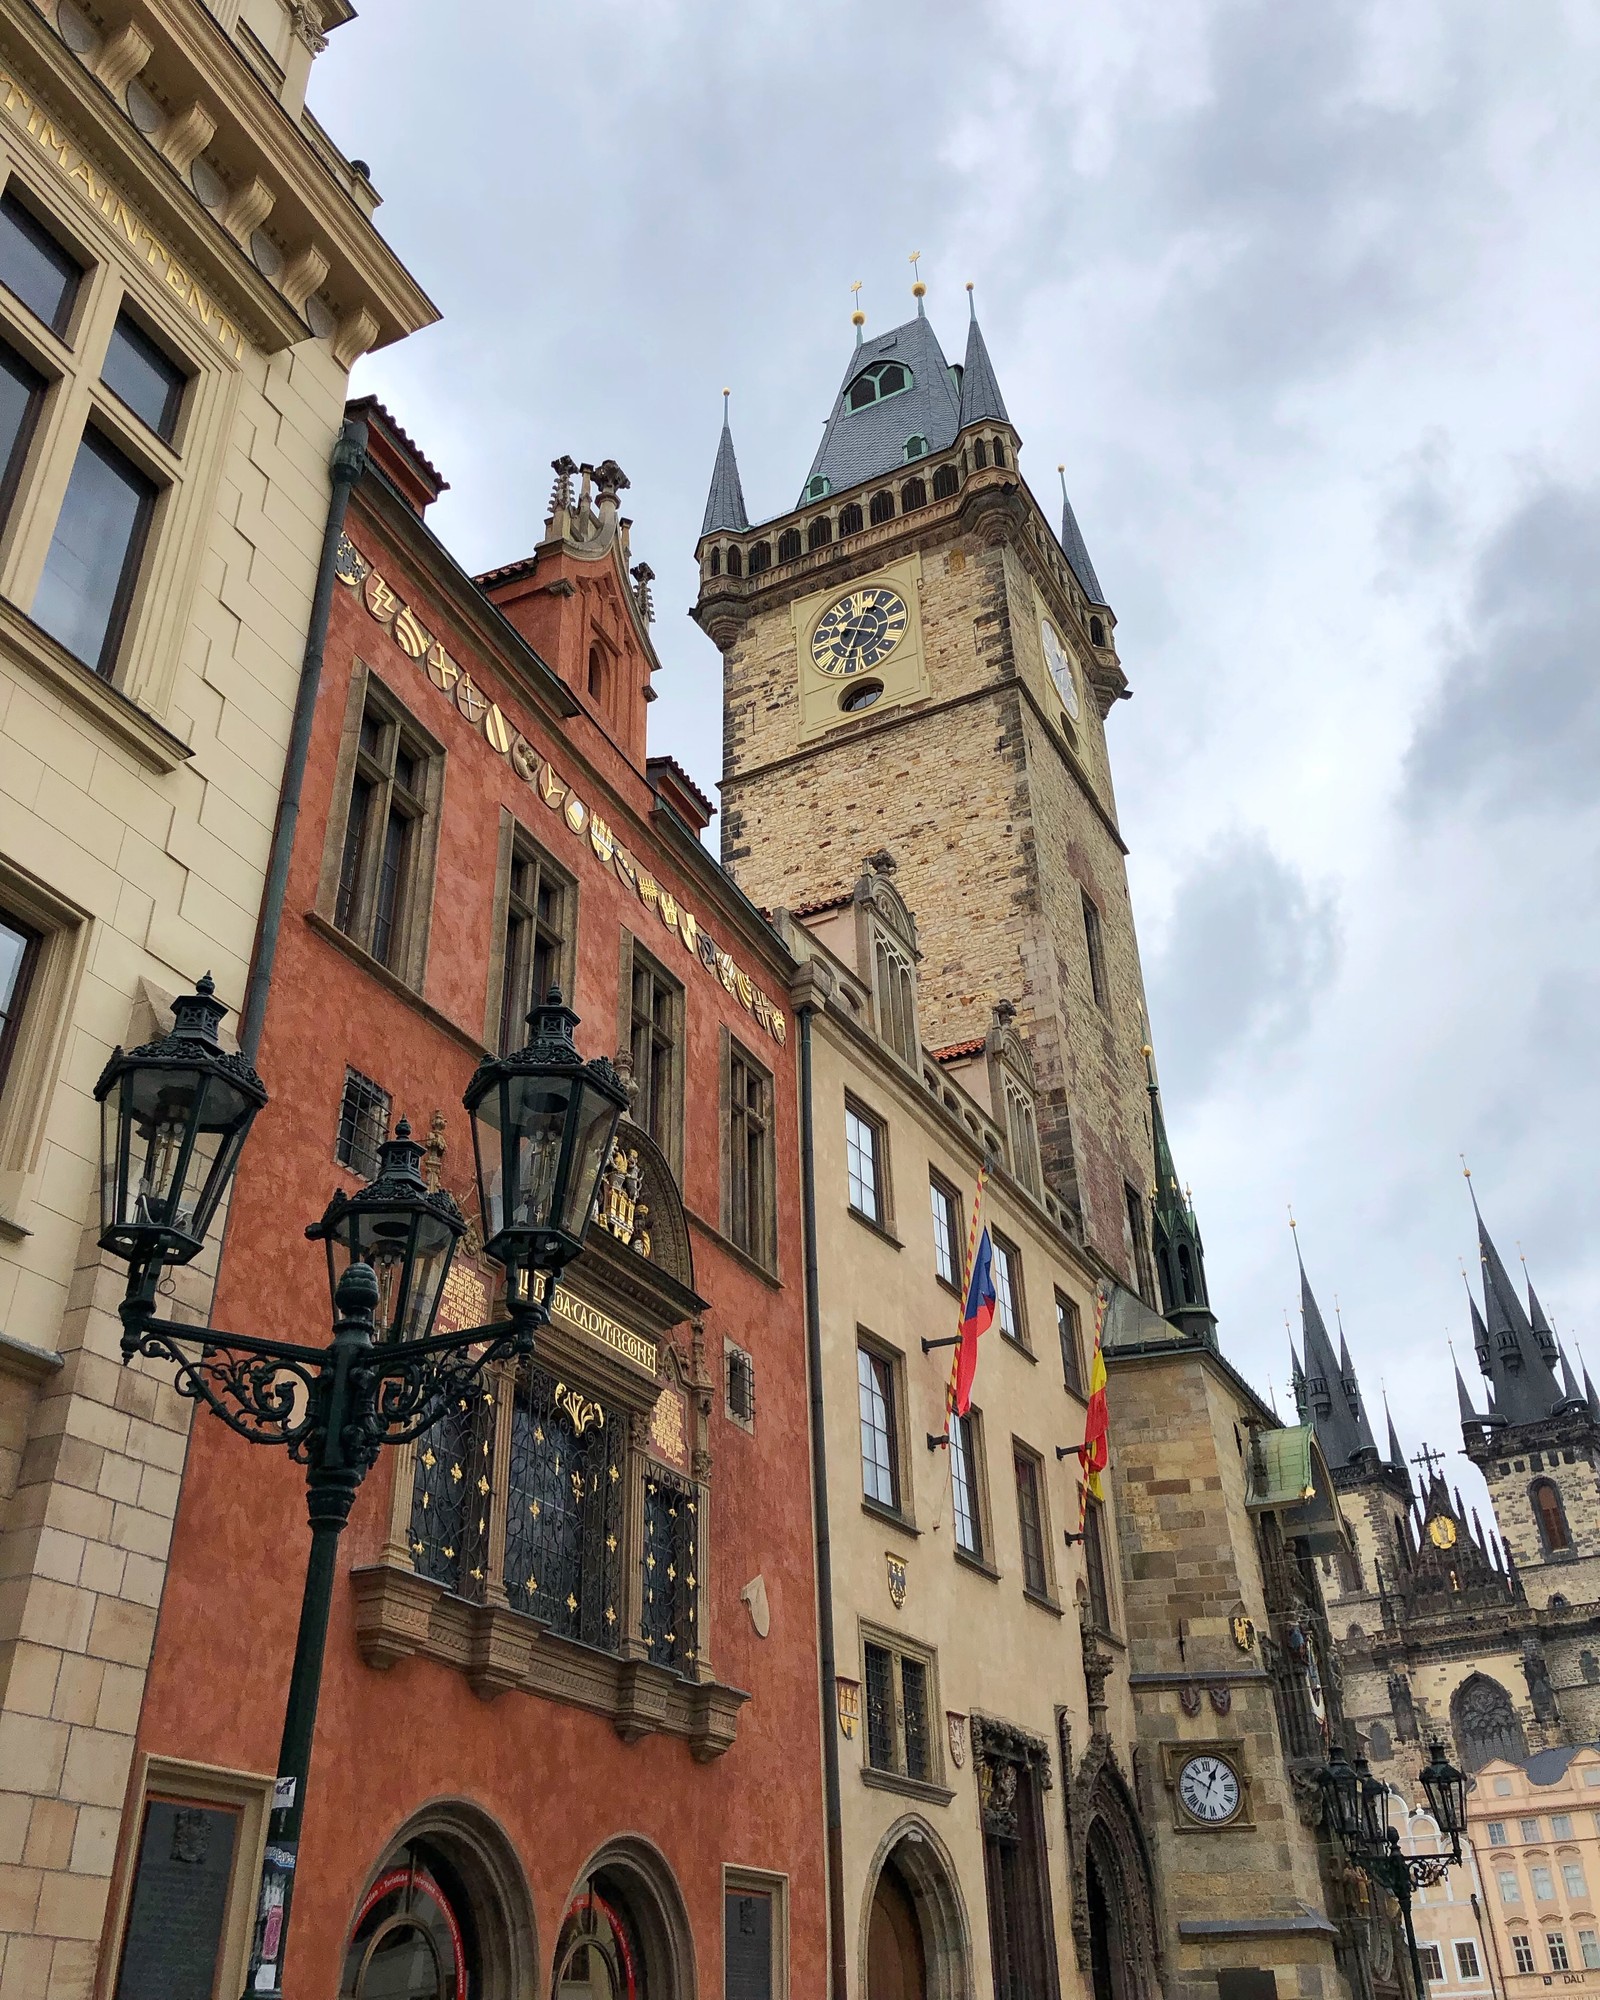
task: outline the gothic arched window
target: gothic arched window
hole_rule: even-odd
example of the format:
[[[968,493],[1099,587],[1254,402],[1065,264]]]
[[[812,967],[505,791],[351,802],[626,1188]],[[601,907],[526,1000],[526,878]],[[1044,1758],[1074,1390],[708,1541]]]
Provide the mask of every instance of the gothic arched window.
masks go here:
[[[902,512],[910,512],[919,509],[927,504],[927,490],[925,482],[918,476],[905,482],[901,490],[901,504]]]
[[[1530,1498],[1545,1554],[1550,1554],[1570,1549],[1571,1541],[1558,1488],[1550,1479],[1539,1479],[1530,1487]]]
[[[863,517],[860,505],[853,502],[846,505],[841,511],[839,519],[839,532],[841,537],[861,532],[863,527]]]
[[[749,553],[749,572],[752,576],[762,572],[772,564],[772,548],[770,543],[763,540],[753,545]]]
[[[976,469],[987,469],[988,463],[988,452],[985,440],[979,438],[974,442],[973,451],[973,461]]]
[[[874,525],[893,519],[895,512],[895,503],[893,493],[886,489],[873,494],[869,507],[869,518]]]
[[[802,542],[798,528],[790,527],[779,536],[777,547],[777,560],[781,564],[797,560],[802,552]]]
[[[939,467],[933,475],[932,490],[935,499],[953,497],[959,490],[960,476],[957,466],[952,462],[947,462]]]
[[[587,688],[590,696],[598,700],[603,698],[605,679],[604,660],[599,646],[592,646],[589,653],[587,671]]]
[[[720,575],[722,570],[722,554],[720,546],[713,548],[710,554],[710,560],[709,569],[712,576]]]
[[[853,412],[860,411],[890,396],[911,389],[914,379],[910,370],[897,360],[872,364],[852,381],[846,398],[847,408]]]
[[[1459,1686],[1451,1702],[1451,1718],[1460,1760],[1465,1770],[1470,1774],[1496,1758],[1516,1762],[1528,1755],[1525,1735],[1505,1687],[1482,1673],[1474,1673]]]
[[[903,449],[903,459],[908,463],[928,455],[930,449],[927,437],[920,433],[914,433],[906,439]]]
[[[998,469],[1004,469],[1006,465],[1005,447],[1002,439],[994,438],[992,446],[993,460],[994,466]]]
[[[826,515],[817,517],[810,523],[807,540],[809,549],[813,550],[828,545],[832,539],[832,523]]]
[[[734,578],[741,578],[743,571],[743,560],[740,548],[732,545],[727,552],[727,575]]]
[[[1097,647],[1105,645],[1105,634],[1102,620],[1096,616],[1092,616],[1090,620],[1090,635],[1092,643]]]

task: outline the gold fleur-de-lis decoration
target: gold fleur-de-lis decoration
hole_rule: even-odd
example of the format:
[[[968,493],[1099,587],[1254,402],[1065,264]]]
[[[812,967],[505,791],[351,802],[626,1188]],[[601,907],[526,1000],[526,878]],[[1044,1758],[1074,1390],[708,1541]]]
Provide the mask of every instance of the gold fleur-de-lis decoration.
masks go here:
[[[487,1495],[490,1491],[490,1484],[486,1477],[480,1474],[477,1484],[477,1489],[481,1495]]]
[[[424,1545],[421,1540],[414,1540],[411,1546],[413,1553],[419,1555],[423,1553]]]
[[[471,1577],[475,1580],[481,1581],[484,1573],[481,1567],[474,1567],[470,1572]]]
[[[459,1483],[464,1476],[459,1462],[451,1464],[450,1475],[453,1482]]]
[[[607,1535],[606,1544],[608,1552],[614,1553],[617,1547],[617,1537],[613,1534]]]
[[[536,1519],[540,1517],[541,1513],[541,1503],[536,1499],[530,1503],[530,1513],[532,1517]]]
[[[694,1573],[690,1570],[686,1579],[687,1586],[691,1591],[697,1587],[697,1580]]]
[[[613,1607],[607,1606],[605,1613],[605,1618],[608,1625],[614,1625],[616,1621],[616,1615]]]
[[[575,1595],[570,1593],[566,1602],[569,1613],[575,1613],[577,1609],[577,1601]]]
[[[421,1497],[421,1503],[422,1507],[425,1511],[431,1506],[431,1497],[425,1490]]]
[[[436,1463],[436,1456],[431,1446],[423,1453],[422,1462],[425,1466],[431,1469]]]
[[[646,1567],[652,1571],[656,1566],[656,1560],[652,1551],[646,1558]]]
[[[675,1581],[677,1574],[675,1565],[669,1563],[667,1569],[667,1576],[669,1581]]]
[[[544,1440],[544,1435],[542,1427],[536,1427],[534,1433],[534,1443],[543,1445]]]
[[[617,1467],[613,1464],[609,1470],[609,1478],[612,1483],[616,1483],[620,1475]]]
[[[454,1547],[447,1546],[442,1550],[445,1557],[449,1559],[453,1559],[456,1552]]]
[[[535,1593],[538,1587],[536,1576],[531,1573],[526,1580],[525,1587],[529,1593]]]

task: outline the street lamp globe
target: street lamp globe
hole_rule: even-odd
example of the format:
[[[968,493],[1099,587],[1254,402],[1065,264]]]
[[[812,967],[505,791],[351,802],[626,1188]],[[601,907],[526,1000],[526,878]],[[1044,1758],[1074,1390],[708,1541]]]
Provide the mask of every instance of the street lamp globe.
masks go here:
[[[418,1169],[425,1148],[413,1138],[408,1120],[400,1119],[394,1137],[380,1145],[378,1174],[352,1197],[337,1191],[320,1221],[307,1228],[308,1237],[325,1242],[331,1294],[338,1314],[339,1281],[352,1264],[370,1266],[379,1286],[374,1328],[379,1342],[402,1342],[426,1339],[431,1333],[455,1251],[468,1225],[448,1191],[429,1188]]]
[[[1467,1780],[1464,1775],[1447,1760],[1442,1744],[1435,1740],[1429,1745],[1430,1759],[1420,1774],[1431,1812],[1442,1834],[1449,1837],[1454,1847],[1459,1848],[1460,1837],[1465,1829]]]
[[[1360,1802],[1361,1839],[1372,1852],[1381,1852],[1387,1844],[1389,1830],[1387,1805],[1388,1788],[1373,1775],[1366,1754],[1359,1751],[1352,1764],[1359,1784]]]
[[[1360,1844],[1363,1834],[1363,1805],[1360,1775],[1349,1760],[1342,1746],[1336,1742],[1331,1748],[1327,1763],[1319,1774],[1334,1826],[1347,1847],[1354,1849]]]
[[[192,994],[179,996],[173,1003],[174,1027],[167,1036],[129,1051],[118,1048],[107,1063],[93,1092],[102,1109],[101,1162],[102,1247],[140,1268],[186,1263],[200,1253],[216,1209],[237,1166],[240,1149],[268,1093],[244,1056],[221,1050],[216,1026],[226,1012],[207,973]]]
[[[529,1043],[516,1053],[481,1060],[462,1101],[471,1115],[485,1254],[506,1267],[512,1306],[526,1301],[529,1272],[558,1273],[581,1248],[628,1093],[608,1059],[582,1060],[571,1035],[579,1017],[563,1004],[559,989],[552,987],[547,1002],[529,1013]]]

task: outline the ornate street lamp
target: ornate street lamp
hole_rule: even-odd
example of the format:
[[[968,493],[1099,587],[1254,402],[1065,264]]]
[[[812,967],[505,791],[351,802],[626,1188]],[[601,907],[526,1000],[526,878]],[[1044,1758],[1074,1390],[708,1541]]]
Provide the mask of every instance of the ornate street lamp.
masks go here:
[[[578,1016],[563,1004],[559,988],[552,988],[545,1004],[535,1006],[528,1017],[529,1041],[521,1051],[482,1059],[462,1100],[472,1117],[476,1173],[485,1234],[484,1253],[506,1267],[508,1301],[524,1295],[530,1271],[558,1272],[580,1249],[628,1094],[606,1057],[584,1062],[572,1039]]]
[[[1441,1744],[1436,1741],[1429,1744],[1430,1760],[1420,1775],[1431,1811],[1442,1834],[1450,1838],[1452,1863],[1461,1861],[1461,1836],[1465,1830],[1467,1781],[1464,1775],[1448,1762]]]
[[[418,1438],[455,1402],[476,1397],[489,1365],[530,1355],[557,1274],[581,1249],[627,1095],[609,1061],[583,1061],[571,1037],[578,1017],[553,993],[529,1018],[530,1042],[521,1052],[481,1062],[464,1100],[473,1120],[486,1253],[505,1266],[507,1321],[435,1334],[436,1316],[465,1220],[449,1194],[428,1188],[418,1169],[423,1151],[403,1119],[381,1148],[378,1176],[352,1197],[339,1192],[307,1234],[325,1245],[334,1312],[333,1341],[321,1347],[162,1322],[154,1311],[161,1272],[198,1255],[267,1090],[246,1061],[219,1048],[216,1028],[225,1011],[208,976],[174,1004],[174,1031],[160,1041],[111,1057],[95,1089],[102,1106],[102,1246],[130,1265],[121,1311],[123,1354],[170,1362],[179,1393],[205,1404],[248,1442],[284,1445],[306,1469],[310,1544],[245,2000],[282,2000],[282,1973],[339,1540],[359,1488],[384,1446]]]
[[[1465,1824],[1466,1779],[1446,1761],[1441,1745],[1430,1744],[1430,1761],[1420,1775],[1434,1819],[1451,1841],[1450,1853],[1410,1857],[1402,1852],[1398,1830],[1388,1823],[1387,1801],[1390,1789],[1372,1774],[1364,1753],[1350,1761],[1336,1742],[1318,1775],[1329,1817],[1351,1861],[1398,1900],[1403,1918],[1416,1995],[1421,2000],[1427,1991],[1412,1921],[1412,1898],[1415,1888],[1436,1886],[1461,1859],[1460,1834]]]

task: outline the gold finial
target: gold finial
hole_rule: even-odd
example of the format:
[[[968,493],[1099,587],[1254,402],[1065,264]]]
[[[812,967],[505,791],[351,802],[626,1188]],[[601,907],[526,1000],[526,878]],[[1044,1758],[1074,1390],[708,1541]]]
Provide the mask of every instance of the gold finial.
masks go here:
[[[1148,1041],[1142,1045],[1142,1054],[1147,1058],[1153,1057],[1153,1046]]]
[[[1466,1163],[1464,1153],[1457,1153],[1462,1163],[1463,1176],[1470,1180],[1471,1178],[1471,1170]]]
[[[914,277],[912,292],[917,302],[917,309],[920,317],[924,310],[922,303],[926,293],[926,285],[921,281],[919,265],[920,251],[911,253],[909,260],[913,267]]]
[[[855,309],[852,313],[851,322],[857,331],[857,341],[859,346],[861,338],[861,330],[865,325],[866,317],[859,305],[859,294],[862,288],[862,281],[853,281],[850,288],[856,303]]]
[[[1288,1205],[1289,1225],[1292,1231],[1297,1231],[1297,1222],[1293,1212],[1292,1203]]]

